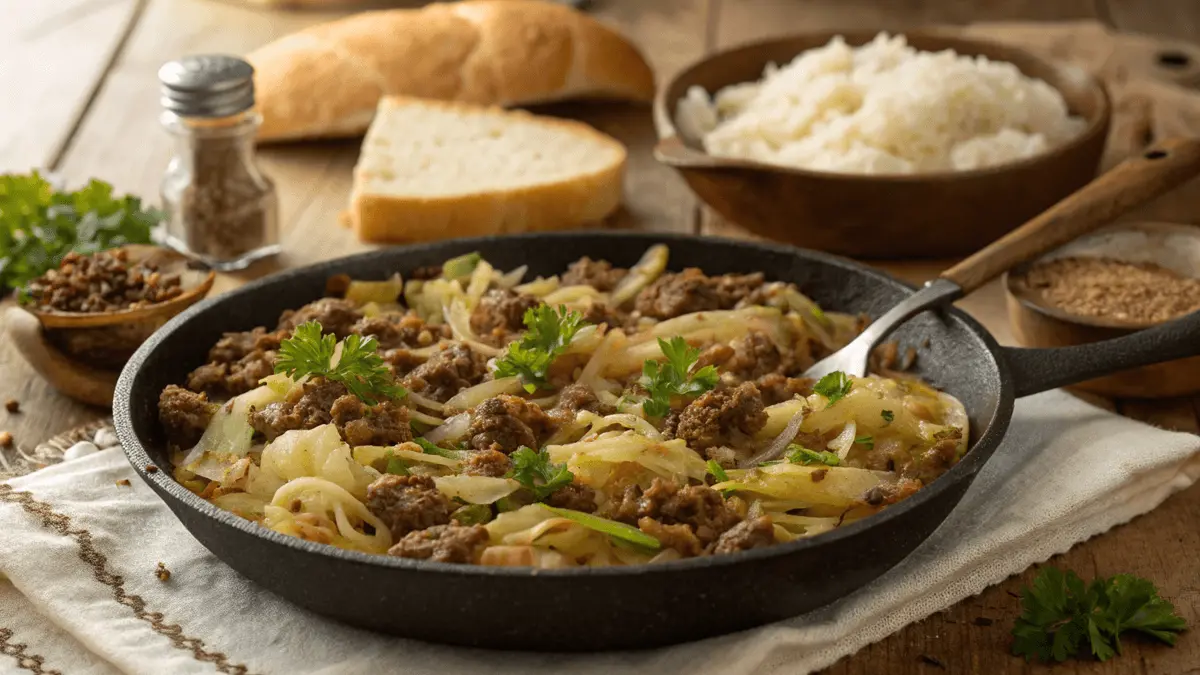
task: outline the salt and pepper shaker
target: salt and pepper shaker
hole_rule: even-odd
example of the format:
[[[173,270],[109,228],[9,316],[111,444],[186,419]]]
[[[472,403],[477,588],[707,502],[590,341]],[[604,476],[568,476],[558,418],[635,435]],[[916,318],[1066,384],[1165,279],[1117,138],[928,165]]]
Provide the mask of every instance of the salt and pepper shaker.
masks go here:
[[[196,55],[163,64],[158,73],[161,85],[162,125],[177,138],[176,150],[167,168],[161,186],[163,206],[167,214],[166,244],[221,271],[242,269],[254,260],[280,252],[278,201],[273,182],[259,170],[256,162],[254,140],[261,118],[254,109],[253,67],[243,60],[227,55]]]

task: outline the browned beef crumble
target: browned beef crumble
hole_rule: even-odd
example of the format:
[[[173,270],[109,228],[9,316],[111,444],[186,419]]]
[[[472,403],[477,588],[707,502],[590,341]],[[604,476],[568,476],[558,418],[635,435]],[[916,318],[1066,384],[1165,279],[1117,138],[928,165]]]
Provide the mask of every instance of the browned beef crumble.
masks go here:
[[[216,396],[231,397],[252,390],[258,386],[261,379],[273,374],[274,364],[281,341],[290,334],[286,331],[267,332],[265,328],[259,327],[250,331],[226,333],[210,351],[208,357],[209,362],[193,371],[188,377],[188,388],[194,391],[204,391]]]
[[[217,409],[217,405],[209,401],[206,394],[193,392],[175,385],[168,385],[160,395],[158,407],[160,420],[164,428],[169,442],[181,448],[190,448],[196,445],[210,422]]]
[[[504,344],[514,335],[524,330],[524,315],[526,311],[541,304],[541,300],[535,297],[518,293],[507,289],[491,289],[484,294],[472,312],[470,318],[470,327],[482,339],[494,344]]]
[[[409,374],[415,369],[427,361],[426,357],[415,354],[410,349],[399,348],[380,351],[380,355],[395,377],[402,377]]]
[[[295,310],[287,310],[281,316],[277,330],[291,332],[298,326],[309,321],[316,321],[320,323],[324,333],[333,333],[339,340],[351,334],[353,326],[363,317],[361,310],[353,301],[336,298],[323,298]]]
[[[505,454],[496,450],[486,449],[473,453],[467,460],[463,472],[464,474],[494,477],[504,477],[511,468],[511,462]]]
[[[593,260],[588,257],[584,256],[569,266],[567,271],[560,278],[561,286],[587,285],[591,286],[602,292],[610,292],[628,274],[628,270],[623,268],[615,268],[606,260]]]
[[[381,350],[427,347],[442,339],[452,339],[452,334],[448,325],[429,325],[418,315],[410,311],[404,314],[392,313],[360,319],[350,330],[354,333],[375,338]]]
[[[740,381],[751,381],[772,373],[784,373],[791,370],[791,356],[780,351],[776,344],[764,333],[757,331],[750,331],[747,335],[734,341],[731,346],[734,354],[719,367],[723,374],[728,373]]]
[[[749,520],[740,522],[719,536],[713,552],[717,554],[730,553],[768,546],[774,543],[774,531],[773,524],[769,516],[763,516]]]
[[[548,415],[556,425],[562,425],[574,420],[578,412],[586,410],[603,416],[615,413],[615,408],[602,403],[591,389],[584,385],[578,384],[570,384],[561,390],[555,407],[548,411]]]
[[[425,362],[411,371],[403,381],[405,387],[423,396],[440,402],[444,402],[463,389],[480,383],[486,374],[486,359],[463,344],[455,344],[437,352]]]
[[[789,400],[798,396],[805,397],[812,394],[815,382],[812,378],[789,377],[776,373],[771,373],[761,377],[756,381],[756,385],[762,395],[764,404],[768,406]]]
[[[548,431],[551,425],[550,419],[539,406],[519,397],[510,395],[501,395],[484,401],[472,411],[469,430],[470,446],[479,450],[491,449],[510,454],[522,446],[537,448],[541,437]]]
[[[694,312],[732,309],[745,297],[763,284],[763,273],[757,273],[742,275],[732,274],[710,277],[697,268],[688,268],[681,272],[664,274],[639,293],[634,307],[644,316],[661,319],[666,319]]]
[[[407,408],[393,401],[382,401],[374,406],[368,406],[355,396],[348,394],[336,399],[331,409],[332,420],[335,424],[348,444],[354,447],[365,445],[389,446],[411,441],[413,436],[409,422],[409,413]]]
[[[624,312],[605,303],[596,301],[592,303],[582,310],[582,316],[584,321],[589,324],[597,325],[604,324],[611,328],[617,328],[625,326],[629,321],[629,315]]]
[[[71,251],[66,254],[58,267],[48,270],[26,286],[25,291],[32,303],[40,309],[67,312],[98,313],[142,307],[169,301],[182,295],[181,279],[177,274],[163,274],[152,262],[130,262],[127,250],[115,249],[86,255]]]
[[[453,502],[437,489],[434,479],[428,476],[384,474],[367,487],[366,507],[388,527],[394,540],[398,541],[411,531],[449,524]]]
[[[711,447],[729,445],[737,432],[749,436],[762,429],[767,421],[762,395],[753,383],[747,382],[732,388],[720,388],[705,393],[690,403],[678,414],[676,426],[668,429],[674,437],[684,439],[692,450],[701,451]]]
[[[668,525],[649,517],[642,517],[636,522],[640,530],[658,539],[664,547],[675,549],[684,557],[692,557],[701,555],[704,550],[704,546],[689,525],[683,524]]]
[[[552,492],[546,500],[547,504],[554,507],[571,509],[584,512],[591,513],[597,510],[596,494],[591,488],[585,485],[574,483],[570,483]]]
[[[480,556],[488,541],[489,537],[487,529],[479,525],[464,526],[452,523],[409,532],[388,550],[389,555],[408,558],[433,560],[437,562],[467,564],[475,562]]]
[[[652,518],[666,525],[683,524],[690,526],[703,547],[707,546],[743,519],[728,507],[720,494],[707,486],[699,485],[680,487],[673,482],[655,478],[650,488],[644,491],[635,485],[627,487],[621,496],[609,503],[603,515],[612,519],[639,525],[642,518]]]
[[[263,409],[250,412],[250,422],[255,431],[262,434],[268,442],[290,430],[310,429],[333,422],[331,410],[336,400],[348,394],[345,385],[319,377],[314,377],[292,390],[284,401],[270,404]]]

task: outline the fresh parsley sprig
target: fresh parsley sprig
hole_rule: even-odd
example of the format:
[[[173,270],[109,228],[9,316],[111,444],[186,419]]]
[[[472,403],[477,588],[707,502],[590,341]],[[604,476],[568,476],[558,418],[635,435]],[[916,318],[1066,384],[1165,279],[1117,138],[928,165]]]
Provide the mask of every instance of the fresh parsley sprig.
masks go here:
[[[544,304],[527,310],[523,316],[526,332],[520,339],[509,344],[507,352],[496,361],[494,375],[498,378],[520,376],[525,390],[531,394],[546,384],[547,371],[555,359],[564,352],[578,331],[586,325],[581,314],[561,306],[556,309]]]
[[[785,456],[788,462],[795,464],[808,465],[815,465],[838,466],[840,463],[840,459],[835,453],[828,451],[815,451],[796,444],[789,444]]]
[[[1077,655],[1085,643],[1096,658],[1102,661],[1120,653],[1120,635],[1125,632],[1138,632],[1173,646],[1178,633],[1186,627],[1185,621],[1175,613],[1173,605],[1160,597],[1152,581],[1123,573],[1110,578],[1097,578],[1088,586],[1072,571],[1064,572],[1055,567],[1045,567],[1022,593],[1023,612],[1014,625],[1012,651],[1016,655],[1031,659],[1061,662]]]
[[[662,417],[670,413],[670,403],[673,396],[696,396],[714,388],[719,380],[716,368],[710,365],[691,372],[699,357],[700,350],[689,346],[682,337],[677,336],[668,341],[659,338],[658,343],[667,361],[645,360],[643,367],[642,385],[651,395],[643,404],[643,412],[652,417]]]
[[[852,382],[848,376],[842,371],[835,371],[822,377],[814,387],[814,391],[828,399],[828,404],[832,405],[849,394],[852,387]]]
[[[294,379],[309,375],[319,376],[343,384],[347,390],[368,405],[376,405],[380,400],[403,398],[408,392],[397,384],[378,353],[375,339],[354,334],[341,341],[341,353],[333,363],[338,344],[334,335],[324,334],[320,322],[310,321],[298,326],[291,337],[282,341],[275,365],[275,372],[285,374]]]
[[[553,464],[546,449],[536,450],[523,446],[509,456],[513,465],[507,476],[514,479],[525,488],[531,491],[538,502],[544,501],[551,493],[572,482],[574,475],[567,468],[566,464]]]

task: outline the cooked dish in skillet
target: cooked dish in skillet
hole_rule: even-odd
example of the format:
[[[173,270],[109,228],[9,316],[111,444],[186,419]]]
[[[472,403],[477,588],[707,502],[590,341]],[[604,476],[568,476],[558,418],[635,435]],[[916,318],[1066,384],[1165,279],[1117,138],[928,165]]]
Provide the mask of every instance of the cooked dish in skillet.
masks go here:
[[[162,391],[158,410],[175,458],[175,479],[214,504],[275,531],[348,549],[446,562],[550,568],[636,564],[741,551],[820,534],[878,511],[913,493],[955,465],[967,448],[967,417],[960,402],[896,370],[896,349],[880,354],[875,375],[859,379],[835,373],[816,382],[797,376],[816,360],[849,341],[862,327],[858,317],[823,311],[793,284],[767,281],[759,274],[708,276],[698,268],[666,273],[668,250],[659,244],[628,270],[583,257],[558,276],[525,281],[525,268],[502,273],[475,253],[383,282],[331,278],[331,296],[284,314],[276,324],[223,337],[185,383]]]

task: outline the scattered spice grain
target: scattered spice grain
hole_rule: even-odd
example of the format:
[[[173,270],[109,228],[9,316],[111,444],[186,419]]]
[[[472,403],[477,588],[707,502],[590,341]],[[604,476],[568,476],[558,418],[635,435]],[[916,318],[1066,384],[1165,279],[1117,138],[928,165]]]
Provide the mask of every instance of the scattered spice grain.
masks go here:
[[[1154,323],[1166,321],[1200,309],[1200,279],[1190,278],[1153,263],[1131,263],[1108,258],[1066,257],[1034,264],[1021,280],[1028,288],[1039,291],[1046,302],[1067,312],[1081,316],[1108,318],[1140,323]]]
[[[11,447],[13,443],[13,437],[11,433],[6,431],[0,431],[0,447]]]
[[[145,472],[152,474],[158,472],[159,468],[153,464],[149,464],[145,466]]]
[[[168,570],[163,562],[158,562],[155,573],[156,576],[160,581],[165,582],[171,578],[171,572]]]
[[[127,487],[131,485],[130,479],[119,479],[114,483],[118,486]]]
[[[8,399],[5,403],[5,407],[8,413],[18,413],[20,409],[20,405],[18,400],[14,399]]]

